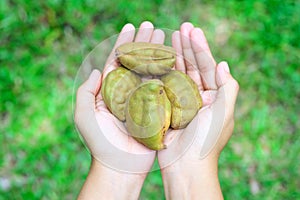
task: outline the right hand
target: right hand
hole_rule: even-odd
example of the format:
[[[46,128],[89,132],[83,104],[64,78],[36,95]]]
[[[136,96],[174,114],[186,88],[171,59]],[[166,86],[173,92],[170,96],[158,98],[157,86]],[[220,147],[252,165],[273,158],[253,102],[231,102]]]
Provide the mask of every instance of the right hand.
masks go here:
[[[203,106],[190,124],[184,129],[170,131],[166,136],[165,141],[169,147],[159,152],[158,157],[159,164],[162,169],[178,165],[182,166],[184,169],[189,170],[189,164],[193,164],[207,160],[213,159],[215,164],[217,162],[219,155],[231,136],[233,131],[234,123],[234,109],[239,87],[237,81],[231,76],[227,62],[222,62],[217,65],[211,53],[203,32],[200,28],[196,28],[190,23],[184,23],[181,27],[180,31],[174,31],[172,38],[172,43],[177,52],[177,56],[175,68],[189,75],[196,83],[203,100]]]

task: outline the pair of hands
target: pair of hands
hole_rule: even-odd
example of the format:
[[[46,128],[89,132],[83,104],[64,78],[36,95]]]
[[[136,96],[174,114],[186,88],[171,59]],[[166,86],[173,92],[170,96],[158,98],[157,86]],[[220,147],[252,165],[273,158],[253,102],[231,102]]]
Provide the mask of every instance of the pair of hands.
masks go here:
[[[169,148],[159,151],[157,155],[162,174],[165,187],[168,187],[167,179],[172,179],[172,177],[178,173],[186,177],[195,175],[194,170],[198,171],[202,169],[201,173],[207,169],[215,175],[217,168],[217,163],[219,155],[231,136],[234,124],[234,120],[233,116],[235,103],[238,91],[238,82],[231,76],[227,62],[216,63],[211,53],[203,32],[200,28],[196,28],[190,23],[183,23],[180,28],[180,31],[175,31],[172,36],[172,46],[177,50],[177,56],[175,68],[187,74],[194,80],[197,85],[203,100],[204,105],[187,128],[179,130],[170,130],[165,137],[165,143]],[[98,70],[94,70],[86,82],[81,85],[77,92],[76,108],[75,113],[75,122],[93,157],[93,162],[92,169],[99,168],[103,171],[119,176],[129,176],[131,180],[139,180],[142,184],[147,174],[151,168],[156,156],[156,152],[149,149],[134,140],[127,132],[123,124],[111,114],[104,104],[100,93],[101,83],[109,72],[118,67],[114,54],[115,48],[124,43],[131,42],[147,42],[163,44],[165,36],[163,31],[159,29],[154,29],[153,25],[149,22],[143,22],[136,35],[134,26],[130,24],[125,25],[119,35],[111,54],[108,58],[102,75]]]

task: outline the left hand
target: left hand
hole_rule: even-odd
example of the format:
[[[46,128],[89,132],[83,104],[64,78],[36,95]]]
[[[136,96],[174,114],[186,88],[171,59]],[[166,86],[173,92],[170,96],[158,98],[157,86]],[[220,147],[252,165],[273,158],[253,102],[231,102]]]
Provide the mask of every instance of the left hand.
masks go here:
[[[135,41],[136,42],[140,42],[163,43],[165,36],[162,30],[154,30],[153,25],[149,22],[143,22],[140,26],[140,28],[136,35],[134,26],[130,24],[124,26],[105,65],[102,76],[98,70],[94,70],[87,81],[78,89],[75,116],[76,124],[90,151],[94,159],[99,161],[106,166],[117,170],[136,173],[147,173],[151,168],[154,161],[156,152],[149,149],[139,143],[131,137],[124,126],[107,108],[104,103],[100,92],[101,84],[108,73],[119,66],[115,57],[115,49],[122,44]]]

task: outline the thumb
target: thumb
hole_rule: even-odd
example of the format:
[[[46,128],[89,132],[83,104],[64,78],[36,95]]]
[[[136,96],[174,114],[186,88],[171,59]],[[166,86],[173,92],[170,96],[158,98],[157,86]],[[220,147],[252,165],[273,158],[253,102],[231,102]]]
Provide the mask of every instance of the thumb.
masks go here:
[[[88,79],[78,88],[76,98],[75,121],[78,117],[83,116],[81,117],[86,117],[86,114],[93,112],[95,108],[95,97],[97,94],[100,88],[101,84],[101,74],[99,70],[93,70]]]
[[[217,92],[216,100],[212,103],[211,107],[212,113],[212,122],[210,122],[214,125],[210,127],[209,136],[208,134],[205,140],[204,139],[204,144],[199,155],[203,158],[212,150],[218,139],[223,130],[229,130],[229,128],[233,128],[233,123],[234,118],[233,117],[235,104],[239,88],[237,81],[231,76],[227,62],[222,62],[218,64],[216,71],[216,81],[218,89]],[[225,134],[226,139],[222,143],[227,142],[232,132],[225,132],[229,134]]]
[[[230,73],[229,67],[227,62],[222,62],[217,65],[216,79],[218,90],[216,101],[212,104],[218,108],[223,107],[224,110],[225,108],[225,116],[229,117],[228,116],[229,114],[233,114],[236,100],[239,89],[239,87],[238,82],[234,79]]]

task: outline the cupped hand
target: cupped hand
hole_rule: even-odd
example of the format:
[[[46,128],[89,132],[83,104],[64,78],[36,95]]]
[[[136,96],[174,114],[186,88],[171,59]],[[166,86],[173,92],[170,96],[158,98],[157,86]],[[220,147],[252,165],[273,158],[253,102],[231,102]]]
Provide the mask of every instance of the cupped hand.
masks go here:
[[[216,64],[209,47],[206,39],[202,30],[193,26],[191,23],[183,23],[179,31],[175,31],[172,36],[172,44],[177,52],[177,56],[175,69],[183,72],[190,76],[197,85],[203,101],[203,106],[190,124],[185,129],[169,131],[166,136],[165,141],[168,147],[158,153],[158,160],[161,168],[180,164],[190,170],[188,167],[190,163],[196,163],[202,160],[214,158],[212,160],[217,161],[220,153],[232,135],[234,123],[234,111],[235,103],[239,88],[237,81],[231,76],[227,63],[223,62]]]
[[[75,122],[91,153],[94,159],[99,161],[106,166],[117,170],[138,173],[149,172],[154,161],[156,152],[149,149],[137,142],[131,137],[129,135],[123,123],[118,120],[107,108],[104,103],[100,92],[101,84],[104,79],[109,72],[115,69],[119,66],[115,56],[115,49],[122,44],[130,42],[140,42],[163,43],[165,36],[162,30],[155,29],[150,22],[143,22],[140,27],[136,35],[135,32],[135,28],[131,23],[124,26],[120,33],[112,51],[106,62],[102,76],[98,70],[94,70],[87,81],[78,89],[75,116]]]

